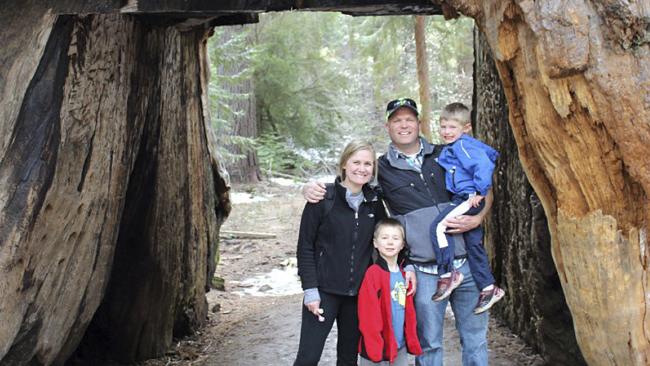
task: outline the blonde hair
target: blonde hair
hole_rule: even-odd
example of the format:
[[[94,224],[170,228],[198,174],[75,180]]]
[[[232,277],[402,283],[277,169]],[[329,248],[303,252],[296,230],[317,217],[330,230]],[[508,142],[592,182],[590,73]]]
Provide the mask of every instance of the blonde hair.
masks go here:
[[[448,120],[454,120],[458,121],[461,125],[465,125],[471,123],[471,113],[469,108],[463,104],[458,102],[454,103],[451,103],[445,106],[441,112],[440,118]]]
[[[359,151],[363,150],[367,150],[372,153],[373,161],[373,177],[376,177],[377,169],[377,165],[376,154],[374,148],[370,142],[363,140],[354,140],[348,143],[341,154],[338,166],[337,167],[337,173],[341,180],[341,181],[345,180],[345,172],[343,168],[352,155]]]

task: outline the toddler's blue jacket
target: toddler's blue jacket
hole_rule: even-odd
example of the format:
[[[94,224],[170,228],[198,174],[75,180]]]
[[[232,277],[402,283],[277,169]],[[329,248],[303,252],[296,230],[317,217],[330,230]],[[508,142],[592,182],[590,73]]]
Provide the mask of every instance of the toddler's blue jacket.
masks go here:
[[[476,193],[485,196],[492,185],[492,176],[495,166],[496,160],[499,154],[496,150],[484,143],[464,133],[458,140],[444,147],[438,158],[438,162],[445,170],[446,187],[451,192],[455,194],[471,194]]]

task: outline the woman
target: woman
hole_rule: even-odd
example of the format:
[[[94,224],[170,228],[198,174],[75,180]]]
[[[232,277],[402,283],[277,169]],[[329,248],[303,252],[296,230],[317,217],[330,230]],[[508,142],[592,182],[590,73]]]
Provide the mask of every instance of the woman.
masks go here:
[[[357,295],[364,273],[371,263],[372,237],[375,224],[386,216],[383,205],[368,184],[376,175],[376,162],[374,149],[370,143],[363,141],[352,141],[345,148],[341,155],[338,167],[338,176],[333,185],[328,185],[325,199],[317,203],[307,203],[302,214],[297,250],[298,270],[305,294],[303,303],[301,332],[299,350],[294,366],[318,365],[325,341],[336,319],[338,329],[337,352],[337,365],[357,365],[357,353],[359,338],[357,310]]]

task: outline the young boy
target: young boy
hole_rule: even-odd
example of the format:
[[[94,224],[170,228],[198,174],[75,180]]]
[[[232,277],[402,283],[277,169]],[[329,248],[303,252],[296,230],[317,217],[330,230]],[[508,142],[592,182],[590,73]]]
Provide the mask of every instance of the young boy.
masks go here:
[[[438,158],[438,162],[446,171],[446,187],[453,195],[452,204],[438,215],[430,227],[430,234],[438,267],[439,280],[436,293],[432,297],[432,301],[440,301],[448,297],[451,293],[462,281],[462,274],[454,270],[452,263],[454,259],[454,240],[446,234],[445,218],[461,215],[475,215],[483,209],[485,196],[492,184],[492,177],[498,152],[489,146],[467,135],[471,131],[470,110],[461,103],[453,103],[444,107],[440,119],[440,136],[446,145]],[[486,252],[482,244],[483,231],[481,226],[464,234],[465,246],[472,275],[481,293],[473,313],[479,314],[487,310],[504,296],[504,291],[494,285],[495,281],[490,269]]]
[[[365,274],[359,293],[358,302],[358,314],[361,337],[359,344],[359,352],[361,356],[359,366],[372,365],[408,366],[407,352],[418,356],[422,351],[417,337],[415,309],[412,295],[407,295],[403,270],[398,263],[404,248],[404,230],[399,221],[390,218],[382,220],[376,225],[374,235],[374,247],[379,251],[379,256],[373,265],[369,267]]]

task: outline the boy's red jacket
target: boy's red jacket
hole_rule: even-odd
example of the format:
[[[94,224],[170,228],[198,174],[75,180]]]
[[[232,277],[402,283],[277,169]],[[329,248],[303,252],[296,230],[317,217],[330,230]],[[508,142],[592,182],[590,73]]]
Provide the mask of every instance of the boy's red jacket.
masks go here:
[[[358,296],[358,307],[359,327],[361,334],[359,345],[359,353],[364,357],[374,362],[387,361],[393,362],[397,356],[398,351],[393,329],[391,310],[391,300],[390,273],[383,258],[379,257],[376,263],[369,267],[364,277]],[[423,353],[417,336],[415,311],[412,295],[407,295],[405,307],[404,332],[405,343],[409,353],[417,355]]]

